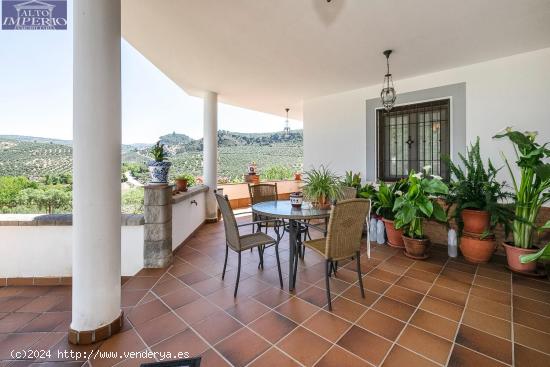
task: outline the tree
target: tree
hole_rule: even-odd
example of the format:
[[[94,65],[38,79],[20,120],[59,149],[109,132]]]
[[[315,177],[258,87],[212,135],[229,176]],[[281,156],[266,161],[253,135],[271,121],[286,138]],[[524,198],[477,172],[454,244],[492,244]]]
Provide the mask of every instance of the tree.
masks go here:
[[[31,181],[25,177],[19,177],[5,176],[0,178],[0,207],[6,207],[10,208],[15,207],[18,203],[18,195],[20,191],[29,188],[36,188],[37,184]]]
[[[19,203],[25,205],[35,205],[41,210],[46,210],[47,214],[51,214],[55,211],[62,210],[70,210],[72,206],[72,196],[71,191],[44,186],[40,188],[28,188],[21,191],[18,196]]]

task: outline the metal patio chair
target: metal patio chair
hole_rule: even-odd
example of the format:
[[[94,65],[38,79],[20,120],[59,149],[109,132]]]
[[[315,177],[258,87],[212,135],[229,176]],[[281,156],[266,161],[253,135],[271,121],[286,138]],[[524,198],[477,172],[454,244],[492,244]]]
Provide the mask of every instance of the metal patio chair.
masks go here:
[[[278,249],[280,238],[278,227],[274,227],[277,235],[276,239],[262,232],[258,232],[242,235],[239,232],[239,228],[250,225],[254,226],[261,223],[272,222],[278,222],[278,219],[254,221],[237,225],[237,221],[229,203],[228,197],[220,195],[215,192],[215,196],[219,207],[222,214],[226,238],[226,244],[224,265],[222,275],[224,280],[227,263],[229,248],[238,253],[238,265],[236,282],[234,292],[234,297],[236,297],[238,289],[241,269],[241,252],[256,247],[264,249],[270,246],[275,246],[275,253],[281,290],[283,287],[283,283]],[[263,265],[263,249],[260,253],[260,261]]]
[[[370,200],[364,199],[350,199],[337,202],[333,205],[330,217],[326,231],[326,237],[319,239],[305,241],[304,245],[324,257],[326,263],[325,267],[326,289],[328,306],[329,310],[332,310],[329,278],[332,272],[336,270],[334,265],[337,261],[347,259],[356,258],[358,279],[362,298],[365,296],[362,280],[360,264],[360,249],[364,223],[370,211]],[[305,222],[301,224],[324,232],[325,229]]]

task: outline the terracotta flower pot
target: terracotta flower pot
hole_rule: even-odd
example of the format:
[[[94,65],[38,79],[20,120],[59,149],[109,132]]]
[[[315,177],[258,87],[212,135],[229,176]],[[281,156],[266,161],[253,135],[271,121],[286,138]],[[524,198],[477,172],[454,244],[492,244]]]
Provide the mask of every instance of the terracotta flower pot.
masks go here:
[[[473,234],[481,234],[489,229],[490,221],[490,213],[487,211],[476,210],[468,209],[464,209],[461,214],[464,225],[463,231]]]
[[[331,204],[327,197],[323,195],[317,199],[316,206],[318,209],[323,210],[327,210],[331,208]]]
[[[416,239],[408,237],[404,235],[402,237],[407,255],[413,258],[418,259],[424,259],[428,257],[428,250],[430,246],[430,239]]]
[[[511,270],[521,273],[535,273],[537,265],[535,261],[523,264],[520,261],[519,257],[522,255],[535,253],[539,249],[528,249],[516,247],[511,244],[505,242],[503,243],[506,253],[508,265]]]
[[[403,229],[395,229],[394,221],[382,217],[382,219],[385,225],[387,238],[387,243],[392,247],[400,248],[404,248],[404,244],[402,236],[403,236]]]
[[[175,181],[177,190],[183,192],[187,191],[187,187],[188,181],[187,179],[176,179]]]
[[[460,239],[460,243],[459,247],[464,257],[468,262],[476,264],[487,263],[491,258],[496,249],[496,242],[494,237],[490,237],[482,239],[469,235],[463,235]]]

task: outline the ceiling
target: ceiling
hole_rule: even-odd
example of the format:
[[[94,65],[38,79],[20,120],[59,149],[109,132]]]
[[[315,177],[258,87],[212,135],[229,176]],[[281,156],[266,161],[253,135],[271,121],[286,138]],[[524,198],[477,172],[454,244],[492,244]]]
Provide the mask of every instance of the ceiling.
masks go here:
[[[218,92],[220,102],[283,116],[285,107],[291,107],[291,117],[301,119],[301,101],[310,98],[381,83],[385,72],[385,61],[382,51],[389,48],[394,49],[390,62],[395,81],[405,78],[497,58],[550,46],[550,0],[331,0],[266,0],[122,0],[122,36],[170,78],[190,94],[200,95],[206,90]]]

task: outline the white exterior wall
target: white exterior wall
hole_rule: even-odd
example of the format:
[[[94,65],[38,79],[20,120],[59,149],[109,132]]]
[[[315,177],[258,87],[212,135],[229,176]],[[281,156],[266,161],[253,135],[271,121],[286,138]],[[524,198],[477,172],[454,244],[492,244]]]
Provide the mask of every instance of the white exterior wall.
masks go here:
[[[72,276],[72,226],[0,226],[0,278],[10,278],[53,277]],[[131,276],[138,272],[143,266],[143,225],[138,226],[125,226],[121,227],[122,244],[121,249],[121,263],[122,275]]]
[[[513,151],[510,142],[493,140],[492,136],[506,126],[512,126],[520,130],[539,131],[539,141],[546,142],[550,140],[550,48],[531,52],[402,80],[395,78],[394,83],[398,94],[402,93],[465,82],[466,86],[466,142],[473,142],[479,135],[483,156],[491,158],[499,167],[503,162],[500,155],[500,150],[512,158]],[[381,84],[364,88],[304,101],[304,169],[324,164],[341,174],[348,170],[359,171],[366,178],[366,161],[375,157],[366,157],[367,146],[366,115],[366,100],[379,97]],[[507,172],[501,171],[502,178],[510,182]],[[395,77],[399,77],[399,70],[392,70]],[[367,132],[375,135],[375,130]],[[379,72],[382,78],[383,70]]]
[[[207,192],[202,192],[176,203],[172,204],[172,250],[177,247],[205,221],[206,215],[206,198]],[[194,200],[198,205],[193,204]]]

